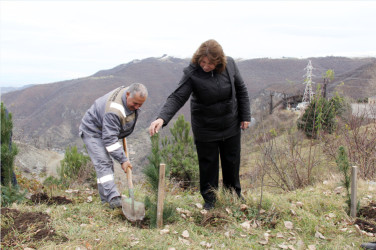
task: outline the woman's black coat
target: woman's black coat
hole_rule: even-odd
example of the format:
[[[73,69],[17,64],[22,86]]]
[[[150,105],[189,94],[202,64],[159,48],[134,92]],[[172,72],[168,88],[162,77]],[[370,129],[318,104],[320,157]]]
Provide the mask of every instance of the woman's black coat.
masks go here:
[[[227,57],[227,61],[226,70],[221,73],[211,72],[204,72],[201,67],[191,64],[183,70],[184,74],[178,86],[175,90],[167,99],[158,117],[164,119],[164,127],[191,96],[191,123],[195,141],[209,142],[226,139],[235,135],[240,132],[240,121],[250,121],[251,117],[250,110],[250,103],[247,89],[236,65],[234,61],[231,57]],[[228,93],[228,96],[221,94],[221,91]],[[227,86],[231,83],[231,87]]]

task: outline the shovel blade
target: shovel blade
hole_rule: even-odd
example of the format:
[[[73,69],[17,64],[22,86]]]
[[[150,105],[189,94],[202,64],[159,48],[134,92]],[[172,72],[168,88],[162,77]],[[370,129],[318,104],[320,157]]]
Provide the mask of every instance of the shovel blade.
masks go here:
[[[135,199],[124,197],[126,196],[122,196],[122,209],[123,213],[128,220],[132,222],[141,221],[144,219],[145,215],[145,207],[144,203],[133,200]]]

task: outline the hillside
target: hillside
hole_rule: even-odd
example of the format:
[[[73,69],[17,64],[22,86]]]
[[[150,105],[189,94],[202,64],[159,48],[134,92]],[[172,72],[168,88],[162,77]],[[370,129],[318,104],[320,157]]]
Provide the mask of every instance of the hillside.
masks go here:
[[[121,85],[128,85],[133,82],[140,82],[145,84],[149,90],[150,96],[142,108],[142,113],[136,130],[129,139],[130,147],[135,149],[138,158],[145,159],[145,150],[140,150],[145,144],[149,145],[148,136],[145,130],[156,115],[167,97],[176,86],[182,74],[182,70],[188,64],[189,60],[164,56],[160,58],[148,58],[141,60],[135,60],[107,70],[101,70],[91,76],[47,84],[32,86],[28,88],[3,94],[2,99],[6,106],[13,114],[15,139],[43,148],[60,149],[75,145],[82,146],[82,142],[78,137],[78,127],[84,113],[90,106],[96,98]],[[328,88],[330,92],[337,91],[355,98],[361,98],[376,95],[376,58],[360,58],[325,57],[321,58],[295,59],[294,58],[274,59],[264,58],[260,59],[238,60],[239,69],[248,88],[252,100],[264,92],[283,92],[289,94],[294,94],[305,89],[303,84],[306,65],[310,59],[314,68],[314,82],[319,83],[322,75],[328,69],[333,69],[336,75],[335,79]],[[189,120],[189,104],[186,104],[177,115],[182,114]],[[343,81],[344,85],[338,86]]]
[[[341,94],[348,96],[350,96],[355,99],[364,99],[365,97],[374,96],[376,93],[376,63],[375,62],[367,64],[361,66],[355,70],[351,72],[347,72],[343,74],[338,76],[332,84],[329,84],[328,89],[331,93],[336,91]]]

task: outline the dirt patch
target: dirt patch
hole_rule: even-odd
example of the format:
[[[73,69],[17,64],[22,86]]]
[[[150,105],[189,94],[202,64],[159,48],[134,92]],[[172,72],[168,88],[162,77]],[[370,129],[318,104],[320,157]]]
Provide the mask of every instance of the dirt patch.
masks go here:
[[[150,221],[146,219],[143,219],[145,220],[133,222],[129,221],[127,222],[131,223],[132,227],[136,227],[140,229],[150,229]],[[123,216],[124,219],[127,219],[125,218],[127,217]]]
[[[357,224],[361,230],[372,233],[376,233],[376,202],[372,201],[373,202],[370,202],[368,206],[364,207],[363,207],[359,210],[358,217],[362,217],[362,219],[358,218],[357,220],[356,218],[355,224]]]
[[[361,230],[366,231],[364,232],[376,233],[376,224],[371,223],[367,221],[360,219],[356,219],[355,222],[355,224],[357,224]]]
[[[364,207],[359,210],[358,216],[362,216],[368,219],[374,220],[376,223],[376,202],[370,202],[368,206]]]
[[[59,236],[56,234],[54,229],[49,225],[51,220],[49,215],[41,212],[21,212],[15,209],[1,208],[1,247],[13,247],[22,244],[26,244],[31,247],[35,247],[34,242],[38,242],[42,240],[51,240],[57,242],[67,241],[67,238]]]
[[[208,226],[217,227],[228,223],[228,216],[225,214],[221,212],[215,211],[211,212],[209,212],[202,217],[200,224],[200,226],[206,227]]]
[[[41,204],[41,203],[49,205],[58,205],[71,204],[72,202],[72,200],[65,198],[67,197],[60,196],[56,196],[50,197],[45,193],[36,193],[38,194],[33,194],[31,197],[31,201],[35,203],[36,204]]]

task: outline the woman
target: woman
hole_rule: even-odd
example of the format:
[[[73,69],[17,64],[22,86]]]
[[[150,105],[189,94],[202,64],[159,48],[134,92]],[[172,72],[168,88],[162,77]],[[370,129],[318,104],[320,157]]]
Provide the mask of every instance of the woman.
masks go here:
[[[223,183],[224,187],[234,191],[242,199],[239,175],[240,159],[240,145],[241,129],[247,129],[251,120],[249,98],[246,86],[233,59],[225,56],[220,44],[214,40],[208,40],[201,44],[193,56],[190,65],[183,70],[184,74],[177,88],[167,99],[157,119],[149,126],[149,132],[151,136],[158,132],[161,127],[166,125],[191,96],[191,123],[199,161],[200,181],[200,191],[205,201],[204,208],[208,210],[214,207],[216,199],[215,192],[218,188],[219,170],[219,155],[221,160]]]

